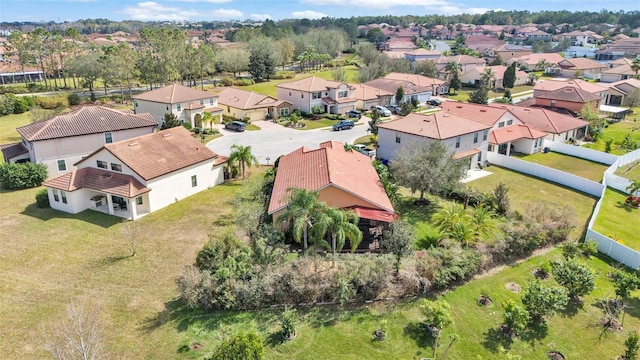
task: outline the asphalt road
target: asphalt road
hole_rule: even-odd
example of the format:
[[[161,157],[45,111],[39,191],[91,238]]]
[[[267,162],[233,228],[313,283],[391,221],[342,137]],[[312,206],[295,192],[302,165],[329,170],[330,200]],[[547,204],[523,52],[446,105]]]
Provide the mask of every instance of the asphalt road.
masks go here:
[[[329,128],[309,130],[295,130],[271,123],[265,124],[260,131],[245,131],[239,133],[220,129],[224,136],[213,140],[207,144],[210,149],[219,154],[228,156],[232,145],[236,144],[246,146],[251,146],[251,151],[261,164],[272,164],[279,156],[287,154],[303,146],[316,150],[321,142],[332,140],[344,143],[353,143],[355,139],[367,134],[368,125],[367,120],[363,117],[352,130],[333,131]]]

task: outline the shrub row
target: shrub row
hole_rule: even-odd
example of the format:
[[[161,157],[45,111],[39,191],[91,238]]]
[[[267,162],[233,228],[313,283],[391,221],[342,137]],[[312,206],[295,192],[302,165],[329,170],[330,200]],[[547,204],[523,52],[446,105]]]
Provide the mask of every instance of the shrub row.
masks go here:
[[[47,169],[45,165],[27,162],[22,164],[10,163],[5,163],[0,166],[0,182],[3,188],[10,190],[18,190],[40,186],[47,178]]]
[[[255,84],[255,82],[253,79],[243,78],[224,78],[219,82],[221,82],[223,86],[246,86]]]
[[[20,114],[25,112],[34,107],[35,103],[33,98],[29,96],[17,96],[11,93],[6,93],[8,94],[0,95],[0,116],[12,114]]]
[[[293,71],[277,71],[272,77],[272,79],[276,80],[285,79],[291,79],[295,78],[295,72]]]

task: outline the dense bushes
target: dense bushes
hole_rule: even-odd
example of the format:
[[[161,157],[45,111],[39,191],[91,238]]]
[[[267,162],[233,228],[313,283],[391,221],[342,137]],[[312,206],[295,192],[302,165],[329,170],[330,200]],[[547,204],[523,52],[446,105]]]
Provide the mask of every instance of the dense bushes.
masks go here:
[[[221,79],[222,86],[246,86],[255,84],[255,82],[253,79],[245,78],[225,78]]]
[[[67,96],[60,94],[62,95],[48,96],[36,96],[34,99],[36,105],[44,109],[50,110],[59,109],[65,108],[69,106],[69,102]]]
[[[47,170],[46,165],[30,163],[28,162],[23,164],[7,163],[0,165],[0,183],[5,189],[16,190],[40,186],[47,178]]]
[[[11,93],[6,93],[8,94],[0,95],[0,116],[12,114],[20,114],[25,112],[32,108],[35,104],[33,98],[28,96],[17,96]]]
[[[67,98],[68,100],[69,105],[74,106],[81,104],[82,100],[80,96],[76,93],[70,93]]]
[[[48,196],[48,190],[46,189],[42,189],[37,193],[35,197],[36,201],[36,204],[38,208],[49,208],[50,204]]]
[[[276,80],[279,79],[291,79],[295,78],[295,72],[293,71],[277,71],[273,77],[272,75],[272,79]]]

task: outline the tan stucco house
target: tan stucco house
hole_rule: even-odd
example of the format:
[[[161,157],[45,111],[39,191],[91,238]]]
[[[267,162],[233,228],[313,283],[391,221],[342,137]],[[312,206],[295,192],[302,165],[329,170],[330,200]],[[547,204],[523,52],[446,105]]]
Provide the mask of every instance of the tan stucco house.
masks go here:
[[[228,87],[218,93],[218,101],[219,107],[223,109],[223,114],[234,117],[241,120],[247,118],[251,121],[270,119],[277,119],[281,117],[285,117],[290,114],[292,104],[287,101],[283,101],[267,95],[259,94],[254,92]]]
[[[327,80],[313,76],[296,81],[283,83],[276,85],[277,94],[277,98],[288,102],[292,104],[293,109],[298,109],[303,112],[312,113],[314,107],[320,107],[323,112],[334,114],[342,114],[355,109],[357,100],[354,96],[355,88],[349,84],[340,82]]]

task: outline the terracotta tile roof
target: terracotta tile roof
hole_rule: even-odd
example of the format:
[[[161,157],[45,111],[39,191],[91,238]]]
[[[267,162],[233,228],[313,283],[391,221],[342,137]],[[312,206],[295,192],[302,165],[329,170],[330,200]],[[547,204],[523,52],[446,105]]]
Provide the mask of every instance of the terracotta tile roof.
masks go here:
[[[402,80],[410,82],[416,85],[428,87],[432,87],[434,86],[438,87],[447,82],[439,79],[432,78],[417,74],[400,73],[396,72],[392,72],[385,76],[385,79],[398,80]]]
[[[404,89],[405,96],[415,94],[433,91],[432,87],[419,86],[409,81],[403,80],[397,80],[382,78],[380,79],[375,79],[364,83],[364,85],[372,87],[386,91],[395,94],[398,88],[401,87]]]
[[[309,92],[324,91],[328,89],[332,89],[340,87],[344,83],[335,81],[330,81],[318,77],[312,76],[303,79],[291,82],[283,83],[276,85],[276,87],[287,89]]]
[[[575,70],[585,70],[598,69],[602,69],[606,68],[606,65],[590,59],[586,58],[569,58],[564,60],[558,64],[560,67]]]
[[[34,141],[68,137],[99,133],[122,130],[145,127],[154,127],[158,125],[149,113],[141,114],[126,114],[122,112],[101,106],[86,106],[74,111],[56,116],[49,119],[38,121],[16,129],[25,140]]]
[[[88,159],[93,155],[104,149],[111,153],[125,165],[145,180],[150,180],[207,160],[215,159],[214,165],[226,162],[228,158],[216,154],[190,135],[192,134],[182,126],[179,126],[157,132],[105,145],[84,159]],[[84,160],[80,160],[76,165],[81,164]]]
[[[277,106],[284,104],[290,104],[289,102],[277,99],[273,97],[249,91],[228,87],[227,87],[218,94],[218,102],[219,104],[245,110],[254,109],[259,109]]]
[[[133,176],[129,175],[97,168],[88,167],[72,171],[63,175],[49,180],[43,183],[44,186],[69,192],[84,188],[103,192],[114,195],[130,198],[136,197],[151,190],[140,183]]]
[[[504,78],[504,74],[508,67],[501,65],[497,65],[493,66],[488,66],[480,68],[477,67],[470,70],[464,75],[468,74],[478,79],[484,74],[486,69],[491,69],[494,75],[496,80],[501,80]],[[516,79],[520,79],[527,78],[528,75],[524,72],[516,68]]]
[[[629,88],[631,88],[640,89],[640,80],[633,78],[629,78],[627,79],[618,81],[611,83],[606,84],[609,88],[613,88],[626,94]],[[621,85],[626,88],[628,89],[626,90],[622,90]]]
[[[196,101],[199,103],[199,100],[215,97],[213,93],[203,91],[178,84],[173,84],[146,92],[132,97],[134,99],[142,100],[167,104],[172,104]]]
[[[385,90],[373,87],[363,84],[348,84],[355,88],[354,98],[360,100],[374,100],[378,99],[382,96],[392,96],[395,94]]]
[[[449,57],[444,56],[440,57],[436,62],[438,64],[446,64],[450,62],[453,62],[464,65],[469,64],[486,64],[485,60],[480,58],[476,58],[468,55],[457,55],[455,56],[447,56]]]
[[[405,57],[405,51],[383,51],[382,54],[383,54],[390,58],[395,59],[404,59]]]
[[[205,106],[195,102],[191,102],[183,109],[188,110],[192,110],[201,109],[205,107]]]
[[[288,189],[292,187],[316,191],[332,186],[363,200],[371,206],[368,207],[384,210],[393,214],[393,207],[387,196],[369,157],[355,151],[345,151],[342,143],[330,141],[321,144],[319,149],[311,149],[302,147],[280,158],[276,177],[268,210],[269,215],[287,206]],[[354,206],[359,204],[348,204],[342,207]]]
[[[588,126],[588,122],[573,117],[569,115],[562,114],[554,111],[540,108],[526,108],[513,105],[497,104],[492,104],[492,107],[498,107],[507,109],[524,124],[537,130],[555,134],[559,134],[570,130],[582,128]]]
[[[543,59],[547,61],[548,63],[553,64],[557,64],[565,59],[558,53],[532,53],[534,54],[524,55],[514,59],[520,63],[524,63],[530,66],[535,66],[539,61]]]
[[[445,101],[440,106],[443,111],[462,117],[483,123],[492,126],[508,111],[505,109],[486,106],[478,104],[457,102],[453,101]]]
[[[596,94],[603,92],[607,90],[607,88],[593,83],[588,82],[578,79],[568,81],[556,80],[551,80],[541,81],[537,82],[534,87],[534,91],[551,91],[563,88],[563,87],[570,86],[576,87],[588,92]]]
[[[460,159],[472,156],[477,154],[481,152],[481,150],[477,148],[476,148],[465,151],[456,153],[451,157],[454,159]]]
[[[492,126],[475,121],[442,111],[426,115],[413,113],[395,120],[381,124],[377,127],[381,128],[439,140],[451,138],[483,130],[490,129]]]
[[[571,102],[581,103],[585,103],[602,99],[602,97],[573,86],[567,86],[560,89],[555,90],[551,91],[535,96],[537,98],[543,99],[547,99]]]
[[[601,73],[606,74],[613,74],[628,75],[633,76],[635,75],[635,71],[633,70],[629,64],[622,64],[606,70]]]
[[[524,138],[529,139],[535,139],[545,137],[547,133],[537,130],[525,125],[518,124],[496,129],[495,129],[490,133],[489,138],[489,143],[497,145]]]
[[[5,159],[10,159],[16,156],[28,153],[28,149],[20,142],[15,143],[5,144],[0,145],[0,151],[2,152]]]
[[[423,48],[419,48],[411,51],[405,52],[405,54],[412,55],[422,56],[429,55],[440,55],[441,53],[437,51],[429,50]]]

